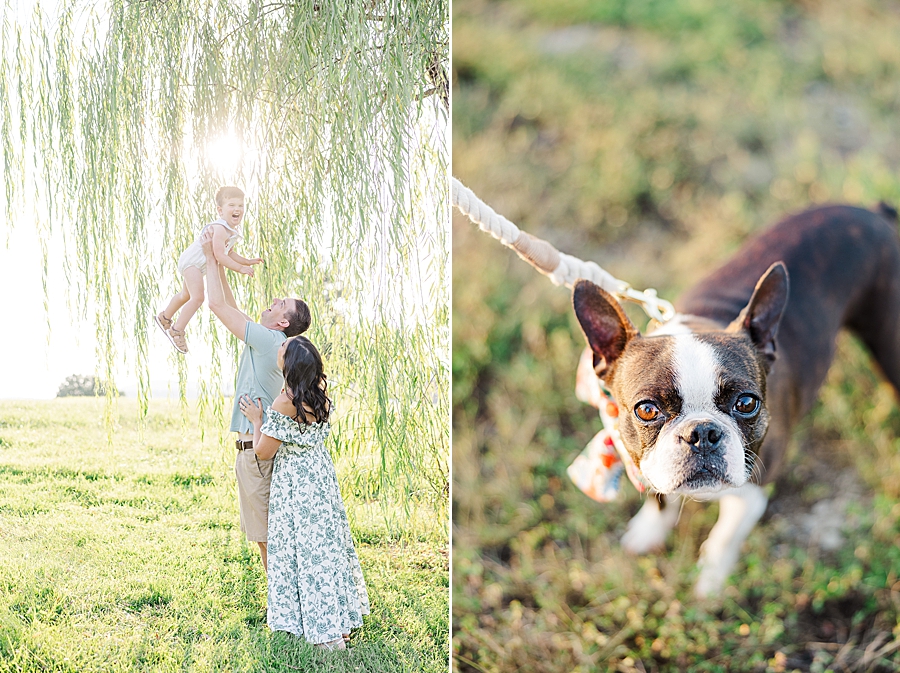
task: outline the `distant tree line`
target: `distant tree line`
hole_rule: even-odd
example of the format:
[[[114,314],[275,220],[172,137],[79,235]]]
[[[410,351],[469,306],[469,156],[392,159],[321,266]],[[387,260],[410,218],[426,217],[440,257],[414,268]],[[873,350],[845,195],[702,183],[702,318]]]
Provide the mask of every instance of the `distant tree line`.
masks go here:
[[[73,374],[66,378],[59,388],[57,393],[57,397],[81,396],[106,396],[106,387],[102,382],[98,382],[94,376]],[[116,396],[123,396],[122,390],[116,390]]]

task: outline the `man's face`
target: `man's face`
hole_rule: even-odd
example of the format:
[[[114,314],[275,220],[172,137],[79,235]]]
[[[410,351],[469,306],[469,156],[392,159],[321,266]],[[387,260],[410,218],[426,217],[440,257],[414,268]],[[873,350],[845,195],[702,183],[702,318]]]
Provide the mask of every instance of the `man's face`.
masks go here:
[[[236,228],[241,223],[244,213],[244,197],[227,197],[222,205],[217,206],[217,212],[220,218],[225,220],[232,228]]]
[[[288,313],[296,312],[296,301],[292,299],[275,298],[269,308],[263,311],[261,315],[260,324],[271,329],[282,329],[286,326]]]

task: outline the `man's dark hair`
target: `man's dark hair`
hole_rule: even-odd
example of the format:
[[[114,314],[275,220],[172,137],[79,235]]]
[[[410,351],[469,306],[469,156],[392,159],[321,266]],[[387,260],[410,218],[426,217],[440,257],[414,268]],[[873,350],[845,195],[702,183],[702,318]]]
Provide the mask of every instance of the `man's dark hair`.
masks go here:
[[[286,312],[285,317],[290,324],[283,330],[286,337],[290,337],[302,334],[309,328],[311,321],[311,315],[308,305],[303,301],[298,299],[294,299],[296,310]]]

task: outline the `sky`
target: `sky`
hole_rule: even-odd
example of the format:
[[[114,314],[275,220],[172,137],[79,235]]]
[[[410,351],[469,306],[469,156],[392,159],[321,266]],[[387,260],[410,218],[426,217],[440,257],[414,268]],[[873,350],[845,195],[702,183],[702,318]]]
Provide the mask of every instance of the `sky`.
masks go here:
[[[0,332],[0,399],[53,399],[64,380],[72,374],[94,375],[96,367],[96,341],[94,324],[71,314],[68,304],[67,289],[68,284],[63,271],[62,242],[57,240],[50,241],[50,267],[47,299],[51,315],[49,327],[44,306],[40,241],[33,228],[27,225],[28,218],[12,214],[0,225],[0,308],[10,327]],[[170,385],[177,380],[175,365],[166,360],[172,347],[157,328],[159,338],[151,339],[151,376],[154,396],[177,396],[177,387]],[[8,4],[4,17],[25,25],[32,16],[33,2],[27,1]],[[126,396],[136,397],[136,378],[129,373],[133,367],[121,367],[117,383]],[[58,12],[59,3],[50,2],[41,8],[52,19]],[[87,16],[78,15],[79,26]]]
[[[7,222],[0,224],[0,310],[7,318],[8,328],[0,332],[0,399],[49,399],[55,397],[60,386],[69,375],[95,375],[97,367],[95,325],[92,310],[83,318],[70,309],[69,284],[64,271],[64,248],[59,222],[48,244],[49,264],[47,296],[50,318],[48,323],[42,279],[41,243],[37,229],[23,213],[11,213]],[[209,320],[208,308],[205,302],[188,327],[189,354],[178,355],[150,315],[145,316],[149,332],[149,365],[152,397],[178,399],[177,358],[187,358],[188,398],[196,398],[203,366],[210,362],[210,346],[199,337],[201,315]],[[430,284],[436,280],[426,273],[426,277],[415,275],[406,278],[402,289],[396,287],[387,295],[390,316],[407,313],[407,320],[428,319],[422,312],[431,294]],[[125,397],[137,397],[137,380],[134,372],[133,341],[123,336],[116,349],[124,355],[116,374],[116,384]],[[223,143],[216,140],[208,144],[207,151],[222,166],[230,173],[237,173],[239,166],[227,152],[236,145],[233,139]],[[349,320],[371,319],[374,315],[373,302],[384,300],[383,289],[376,282],[371,289],[372,297],[344,315]],[[417,266],[424,271],[431,266],[431,246],[422,243]],[[440,124],[437,111],[425,119],[420,134]],[[234,372],[222,372],[221,379],[228,395]],[[421,236],[428,238],[436,233],[430,229],[439,224],[429,221]],[[248,191],[250,226],[254,215],[252,194]],[[157,309],[164,308],[169,295],[158,297]],[[230,364],[231,358],[224,350],[219,361]],[[34,210],[34,204],[18,204],[27,211]],[[165,268],[177,274],[170,260]],[[241,156],[244,162],[253,158],[245,152]],[[191,329],[198,331],[198,338],[191,339]],[[162,277],[160,287],[171,287]],[[244,250],[243,254],[255,256],[256,252]],[[433,204],[427,204],[426,211],[431,211]]]
[[[49,243],[48,287],[46,299],[51,319],[48,323],[42,279],[41,242],[31,218],[15,210],[22,207],[25,213],[42,209],[32,203],[18,203],[0,226],[0,310],[6,318],[7,329],[0,331],[0,399],[52,399],[66,378],[73,374],[94,375],[97,368],[95,326],[91,310],[86,318],[74,314],[70,309],[69,284],[64,272],[63,245],[57,222],[56,235]],[[201,315],[209,316],[205,303],[188,327],[189,353],[185,356],[176,353],[169,342],[153,321],[153,315],[146,316],[149,332],[149,355],[152,396],[177,398],[177,358],[187,357],[188,398],[195,397],[204,364],[211,362],[209,347],[200,337],[191,339],[191,329],[199,332]],[[206,159],[225,175],[240,172],[253,173],[254,150],[227,137],[210,139],[205,148]],[[121,339],[116,348],[124,355],[116,373],[116,384],[126,397],[135,397],[137,392],[132,339]],[[409,278],[409,284],[419,283],[418,293],[405,286],[400,293],[395,286],[388,298],[416,314],[426,305],[430,292],[421,278]],[[417,133],[443,133],[440,115],[435,111],[434,116],[427,115]],[[3,16],[27,22],[33,8],[29,1],[13,3],[19,9]],[[241,184],[248,189],[248,214],[252,225],[253,191],[251,184],[226,180],[222,184]],[[50,2],[42,10],[52,19],[60,3]],[[430,253],[423,251],[418,262],[424,270],[431,264]],[[371,317],[363,310],[370,302],[362,301],[357,309],[360,320]],[[233,377],[233,372],[223,372],[221,379],[227,389]],[[219,359],[230,367],[231,357],[223,352]],[[168,302],[169,296],[160,296],[157,311]],[[87,21],[88,14],[76,16],[79,26]],[[41,178],[28,166],[29,180]],[[170,259],[165,269],[177,274]],[[160,287],[171,287],[163,275]],[[255,256],[256,251],[244,250],[242,254]],[[422,236],[430,236],[435,232],[425,231]],[[4,178],[0,166],[0,182]]]
[[[41,243],[37,228],[21,213],[11,213],[7,222],[0,224],[0,310],[7,318],[7,329],[0,331],[0,399],[49,399],[55,397],[60,386],[69,375],[95,375],[97,368],[97,340],[93,312],[89,310],[87,317],[78,316],[70,307],[69,284],[64,271],[64,247],[59,223],[48,245],[49,263],[47,296],[50,318],[48,323],[42,279]],[[199,335],[201,316],[210,319],[205,302],[188,327],[189,354],[177,354],[150,314],[145,317],[149,331],[149,366],[152,397],[178,399],[177,358],[187,358],[188,399],[196,398],[203,367],[210,362],[210,347]],[[389,295],[389,301],[399,303],[388,311],[391,315],[408,313],[407,319],[426,319],[421,313],[432,291],[426,287],[434,278],[410,276],[401,291]],[[122,337],[116,347],[123,356],[116,373],[116,384],[125,397],[137,397],[137,380],[134,371],[133,340]],[[346,313],[347,320],[371,319],[374,307],[369,305],[382,293],[373,285],[371,300]],[[422,245],[418,261],[419,268],[426,269],[432,264],[430,246]],[[228,395],[234,372],[222,372],[221,380]],[[169,295],[158,297],[157,310],[168,302]],[[206,151],[215,156],[218,143],[214,140]],[[231,363],[230,355],[222,351],[219,362]],[[423,122],[426,128],[439,123],[436,117]],[[426,227],[421,236],[433,236],[434,232]],[[34,204],[18,204],[28,210],[34,210]],[[237,172],[237,163],[227,167],[229,172]],[[175,275],[174,264],[168,263],[167,268]],[[191,338],[191,329],[198,331],[198,338]],[[234,147],[234,140],[223,144],[228,148]],[[217,163],[225,165],[228,161],[221,157]],[[163,277],[161,287],[170,287]],[[252,225],[253,212],[247,212]],[[414,289],[416,281],[423,285]]]
[[[0,307],[8,327],[0,332],[0,399],[47,399],[55,397],[60,385],[71,374],[94,375],[96,366],[96,340],[93,319],[82,320],[69,311],[67,293],[68,282],[63,271],[63,254],[61,241],[51,241],[48,298],[51,317],[48,329],[42,284],[40,241],[34,230],[21,222],[16,225],[3,224],[0,233]],[[150,335],[150,364],[152,396],[178,398],[175,357],[179,357],[152,319],[152,315],[146,317],[152,328]],[[117,376],[117,384],[126,397],[136,397],[137,383],[133,371],[133,362],[123,362]],[[189,366],[188,397],[195,397],[197,372]],[[194,356],[207,360],[203,342],[193,344]]]

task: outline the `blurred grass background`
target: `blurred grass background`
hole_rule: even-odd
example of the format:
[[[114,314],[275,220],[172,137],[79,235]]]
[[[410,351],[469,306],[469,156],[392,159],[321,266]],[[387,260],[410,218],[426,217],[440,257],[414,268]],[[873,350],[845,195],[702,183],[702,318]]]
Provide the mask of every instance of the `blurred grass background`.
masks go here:
[[[574,398],[574,371],[583,340],[571,310],[569,290],[556,287],[457,213],[453,225],[453,669],[460,671],[888,671],[900,668],[900,420],[893,391],[883,382],[856,341],[844,335],[818,406],[798,430],[788,463],[777,482],[767,514],[749,538],[733,581],[718,600],[699,605],[690,595],[698,547],[715,521],[717,505],[687,505],[665,552],[633,559],[620,550],[617,540],[642,501],[629,485],[619,502],[600,506],[575,489],[564,470],[600,427],[595,412]],[[670,299],[722,262],[750,235],[790,212],[828,201],[872,206],[880,199],[900,206],[900,3],[845,0],[711,2],[707,0],[524,0],[505,2],[457,0],[453,3],[453,173],[497,211],[566,252],[597,262],[616,276]]]

